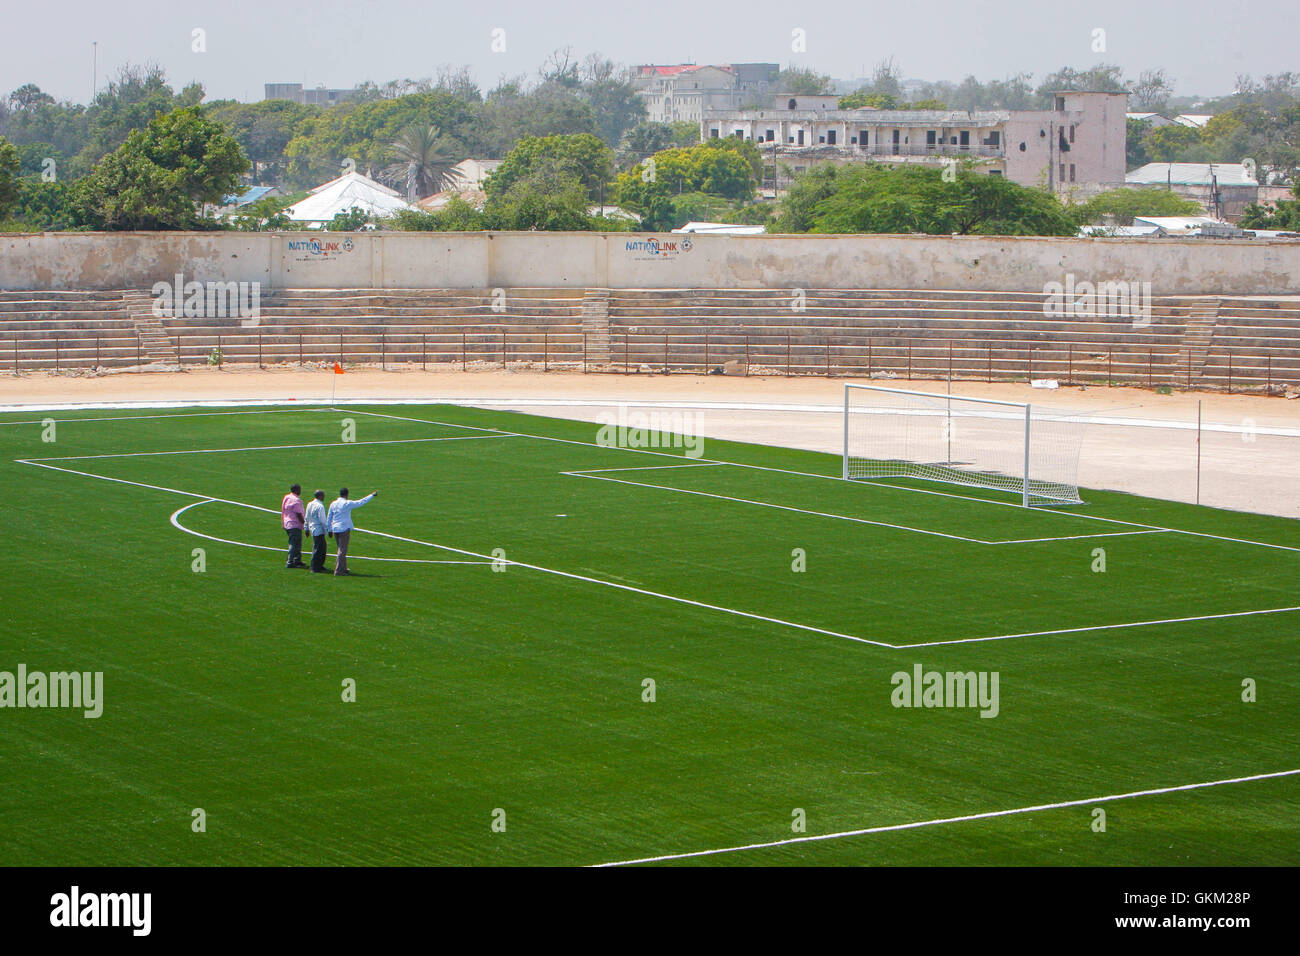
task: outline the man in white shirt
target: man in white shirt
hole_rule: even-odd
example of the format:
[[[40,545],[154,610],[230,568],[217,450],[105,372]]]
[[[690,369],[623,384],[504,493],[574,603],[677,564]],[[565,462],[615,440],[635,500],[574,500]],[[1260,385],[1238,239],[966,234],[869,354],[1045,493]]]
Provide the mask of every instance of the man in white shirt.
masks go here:
[[[328,531],[326,507],[324,503],[324,491],[319,489],[314,492],[313,500],[307,505],[305,515],[306,528],[312,539],[312,552],[310,568],[313,573],[325,573],[326,537]]]
[[[330,504],[327,514],[327,530],[334,535],[337,545],[337,551],[334,575],[339,576],[351,574],[347,568],[347,552],[351,532],[354,528],[351,515],[353,510],[366,504],[378,494],[373,492],[361,499],[349,501],[349,489],[344,487],[340,489],[338,498]]]

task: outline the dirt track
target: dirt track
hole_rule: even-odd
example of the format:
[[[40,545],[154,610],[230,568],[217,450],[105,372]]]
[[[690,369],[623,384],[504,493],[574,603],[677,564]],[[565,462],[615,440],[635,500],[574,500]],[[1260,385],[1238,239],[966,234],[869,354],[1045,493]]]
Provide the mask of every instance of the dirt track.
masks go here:
[[[182,372],[122,373],[89,377],[32,373],[0,376],[0,405],[54,406],[71,403],[138,402],[328,401],[333,386],[340,404],[372,399],[490,402],[495,406],[585,421],[609,420],[612,405],[667,402],[686,403],[694,430],[707,438],[732,439],[834,452],[841,449],[843,379],[636,374],[614,375],[524,371],[434,372],[349,369],[345,375],[290,367],[261,370],[199,369]],[[1098,417],[1140,421],[1148,424],[1089,424],[1080,464],[1080,484],[1188,501],[1196,497],[1197,401],[1202,402],[1201,462],[1200,499],[1203,504],[1300,518],[1300,497],[1294,475],[1300,474],[1300,400],[1212,393],[1163,395],[1132,388],[1074,388],[1046,391],[1023,385],[956,382],[953,394],[1023,401]],[[892,380],[873,384],[945,392],[948,383]],[[1291,434],[1268,435],[1270,428],[1288,429]]]

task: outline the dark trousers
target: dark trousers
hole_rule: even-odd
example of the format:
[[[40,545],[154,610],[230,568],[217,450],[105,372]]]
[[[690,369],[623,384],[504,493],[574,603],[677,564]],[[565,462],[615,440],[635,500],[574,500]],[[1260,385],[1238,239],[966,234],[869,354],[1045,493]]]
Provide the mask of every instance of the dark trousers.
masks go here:
[[[350,536],[350,530],[348,531],[339,531],[334,533],[337,548],[336,561],[334,572],[335,575],[348,574],[347,559],[347,555]]]
[[[286,532],[288,539],[288,551],[286,567],[295,567],[302,564],[302,540],[303,532],[301,528],[287,528]]]
[[[312,535],[312,546],[311,569],[314,571],[323,571],[326,557],[326,534]]]

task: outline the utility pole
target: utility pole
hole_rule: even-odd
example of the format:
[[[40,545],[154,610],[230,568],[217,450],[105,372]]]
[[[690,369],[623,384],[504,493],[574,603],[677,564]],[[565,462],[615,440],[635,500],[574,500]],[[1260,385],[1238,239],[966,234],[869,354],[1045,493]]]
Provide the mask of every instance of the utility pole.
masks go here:
[[[92,41],[92,104],[97,96],[97,41]]]

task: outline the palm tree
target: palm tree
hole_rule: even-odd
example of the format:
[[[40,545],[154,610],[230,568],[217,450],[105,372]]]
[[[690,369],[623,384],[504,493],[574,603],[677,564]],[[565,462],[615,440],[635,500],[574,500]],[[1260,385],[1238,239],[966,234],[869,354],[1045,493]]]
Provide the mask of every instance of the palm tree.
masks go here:
[[[408,200],[412,201],[457,185],[462,175],[452,167],[456,161],[453,144],[436,126],[413,124],[402,131],[390,147],[398,159],[383,170],[382,178],[395,187],[404,187]]]

